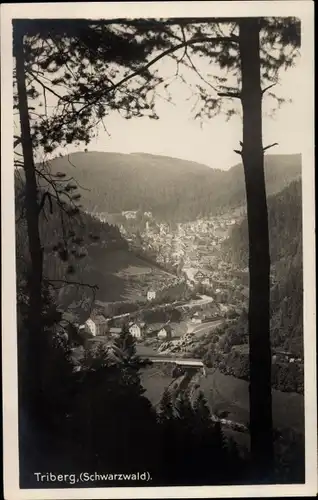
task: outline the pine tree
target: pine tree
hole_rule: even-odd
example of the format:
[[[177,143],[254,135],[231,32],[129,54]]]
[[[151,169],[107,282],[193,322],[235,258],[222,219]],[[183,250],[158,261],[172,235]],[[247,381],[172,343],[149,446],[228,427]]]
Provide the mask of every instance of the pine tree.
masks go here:
[[[161,398],[159,406],[158,414],[159,422],[163,424],[167,423],[171,423],[174,419],[175,418],[173,404],[171,394],[168,389],[165,389]]]
[[[141,116],[142,112],[154,118],[153,105],[148,105],[147,98],[149,87],[150,72],[146,71],[139,79],[139,88],[134,87],[135,98],[127,99],[127,85],[119,99],[114,93],[112,79],[103,77],[103,88],[99,90],[99,97],[89,95],[92,89],[98,89],[96,79],[92,78],[89,65],[93,65],[98,75],[107,73],[108,65],[115,61],[118,66],[110,72],[122,76],[126,69],[134,70],[136,63],[164,43],[145,36],[147,44],[138,42],[132,33],[119,31],[115,33],[106,26],[102,28],[88,21],[48,23],[44,21],[35,22],[18,20],[14,22],[13,54],[15,59],[14,78],[14,108],[18,109],[20,117],[20,136],[14,136],[14,148],[22,146],[22,160],[16,159],[16,166],[24,170],[25,196],[25,205],[30,263],[28,290],[29,298],[28,313],[24,357],[26,366],[21,383],[25,386],[22,397],[34,419],[43,420],[39,414],[43,404],[42,372],[45,368],[45,353],[49,352],[47,335],[43,331],[43,311],[42,296],[43,274],[43,248],[39,227],[39,218],[48,203],[52,212],[52,198],[58,203],[63,231],[63,240],[58,249],[61,259],[67,262],[69,258],[69,250],[66,243],[67,237],[64,230],[64,211],[70,216],[78,214],[78,194],[73,192],[74,184],[68,184],[63,187],[64,200],[60,195],[58,180],[64,181],[64,174],[60,173],[55,177],[46,172],[46,161],[41,169],[36,167],[34,157],[42,150],[43,154],[52,153],[58,145],[81,141],[88,143],[91,136],[92,125],[101,122],[109,109],[117,109],[123,106],[126,110],[126,117]],[[48,116],[47,94],[56,98],[56,111],[53,118]],[[43,109],[43,113],[35,114],[32,102]],[[40,184],[44,180],[50,188],[43,192]],[[42,75],[46,71],[51,76],[50,85]],[[71,263],[67,268],[68,275],[74,273],[74,267]],[[107,80],[109,88],[106,95],[104,85]],[[106,55],[103,46],[111,47]],[[70,205],[66,207],[65,197]],[[70,91],[65,95],[66,88]]]
[[[128,360],[134,360],[136,356],[136,345],[135,340],[131,334],[129,330],[129,326],[126,322],[122,328],[121,332],[118,337],[115,341],[115,345],[121,349]]]
[[[204,429],[212,425],[211,417],[211,413],[204,395],[201,390],[193,404],[193,409],[195,413],[196,417],[198,431],[202,428]]]

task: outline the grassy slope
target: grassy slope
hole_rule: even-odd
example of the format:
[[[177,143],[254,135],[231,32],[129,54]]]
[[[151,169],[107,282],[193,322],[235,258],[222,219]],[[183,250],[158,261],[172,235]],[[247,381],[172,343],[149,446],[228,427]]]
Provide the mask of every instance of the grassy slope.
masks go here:
[[[227,418],[239,423],[247,424],[249,419],[249,407],[248,384],[247,382],[228,375],[224,375],[217,370],[215,371],[209,370],[207,377],[201,377],[200,382],[200,388],[204,393],[212,412],[229,411]],[[273,414],[274,424],[276,428],[291,428],[301,433],[304,431],[304,400],[303,396],[293,393],[285,393],[273,390]],[[172,382],[172,377],[167,375],[162,375],[161,370],[155,366],[143,371],[142,381],[146,391],[146,395],[153,404],[157,404],[161,397],[166,386]]]
[[[91,256],[92,260],[93,268],[90,272],[90,280],[99,282],[99,289],[97,293],[97,298],[103,302],[144,300],[149,288],[156,287],[161,283],[165,283],[170,279],[169,275],[157,267],[137,257],[131,252],[124,250],[118,250],[104,255],[99,253]]]

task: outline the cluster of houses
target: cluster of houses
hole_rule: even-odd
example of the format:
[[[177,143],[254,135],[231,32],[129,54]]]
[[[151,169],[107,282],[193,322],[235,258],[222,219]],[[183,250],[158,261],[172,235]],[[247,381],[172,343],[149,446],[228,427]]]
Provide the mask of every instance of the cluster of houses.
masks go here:
[[[287,351],[283,351],[275,349],[272,358],[272,362],[274,363],[278,362],[293,363],[301,363],[302,359],[299,357],[297,357],[291,353]]]
[[[137,210],[132,210],[128,211],[122,211],[122,216],[123,216],[127,219],[136,219],[138,213],[140,214],[141,212]],[[152,218],[152,212],[148,211],[147,211],[142,214],[146,217],[151,218]]]
[[[173,335],[173,328],[170,324],[170,321],[164,324],[158,323],[148,325],[144,322],[138,322],[130,321],[128,324],[128,328],[131,335],[137,340],[141,340],[147,337],[156,337],[161,340],[170,340]],[[119,335],[123,327],[111,325],[111,320],[100,314],[92,314],[83,324],[78,326],[79,331],[92,337],[109,336],[113,337]]]
[[[228,236],[229,229],[238,221],[238,215],[225,214],[220,216],[192,221],[185,223],[178,223],[176,227],[170,227],[168,223],[151,224],[146,224],[146,230],[142,235],[145,245],[157,252],[158,260],[173,263],[178,263],[181,259],[185,259],[187,264],[192,265],[197,264],[200,268],[200,248],[207,248],[211,246],[215,247]]]
[[[187,321],[175,322],[169,320],[165,322],[149,323],[142,321],[130,321],[127,323],[130,334],[138,341],[151,338],[156,338],[163,341],[169,341],[174,338],[179,338],[184,336],[189,330]],[[118,324],[114,324],[114,318],[108,318],[97,312],[93,312],[87,320],[82,324],[76,326],[79,332],[82,336],[95,337],[108,336],[113,337],[119,335],[123,328]],[[197,310],[191,315],[190,322],[194,325],[202,324],[216,318],[214,314],[210,311]],[[125,315],[127,320],[129,320],[129,315]]]

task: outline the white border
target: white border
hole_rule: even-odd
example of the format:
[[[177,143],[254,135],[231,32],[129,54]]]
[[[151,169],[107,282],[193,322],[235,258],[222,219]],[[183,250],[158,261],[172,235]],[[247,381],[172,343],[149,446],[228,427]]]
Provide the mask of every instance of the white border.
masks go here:
[[[4,440],[4,487],[6,500],[30,499],[123,498],[219,498],[289,496],[314,496],[317,492],[317,424],[316,399],[315,274],[315,234],[314,151],[314,3],[309,1],[238,1],[172,2],[71,3],[33,4],[1,4],[1,121],[2,183],[1,187],[2,201],[2,308],[3,312],[2,327],[3,404]],[[301,90],[303,98],[303,118],[295,117],[295,125],[302,137],[303,227],[304,303],[305,377],[306,481],[304,485],[189,487],[155,487],[64,489],[19,490],[18,460],[17,373],[15,259],[15,231],[12,132],[13,128],[12,105],[12,36],[11,19],[16,18],[80,18],[149,17],[224,17],[233,16],[295,16],[300,18],[302,23],[302,49],[303,81]]]

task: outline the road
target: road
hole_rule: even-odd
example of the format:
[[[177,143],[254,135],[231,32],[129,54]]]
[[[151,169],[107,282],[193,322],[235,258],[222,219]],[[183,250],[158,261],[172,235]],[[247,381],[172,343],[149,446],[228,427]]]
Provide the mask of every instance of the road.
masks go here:
[[[200,299],[194,300],[194,299],[190,301],[183,304],[177,305],[176,305],[175,309],[189,308],[193,308],[193,307],[205,305],[214,301],[215,300],[211,297],[204,295],[199,295]],[[177,304],[179,304],[180,300],[176,301],[163,304],[159,304],[152,307],[145,307],[137,311],[141,312],[145,310],[150,311],[157,309],[163,308]],[[119,315],[113,316],[112,319],[118,319],[131,316],[132,315],[136,313],[136,311],[132,312],[126,313]]]

